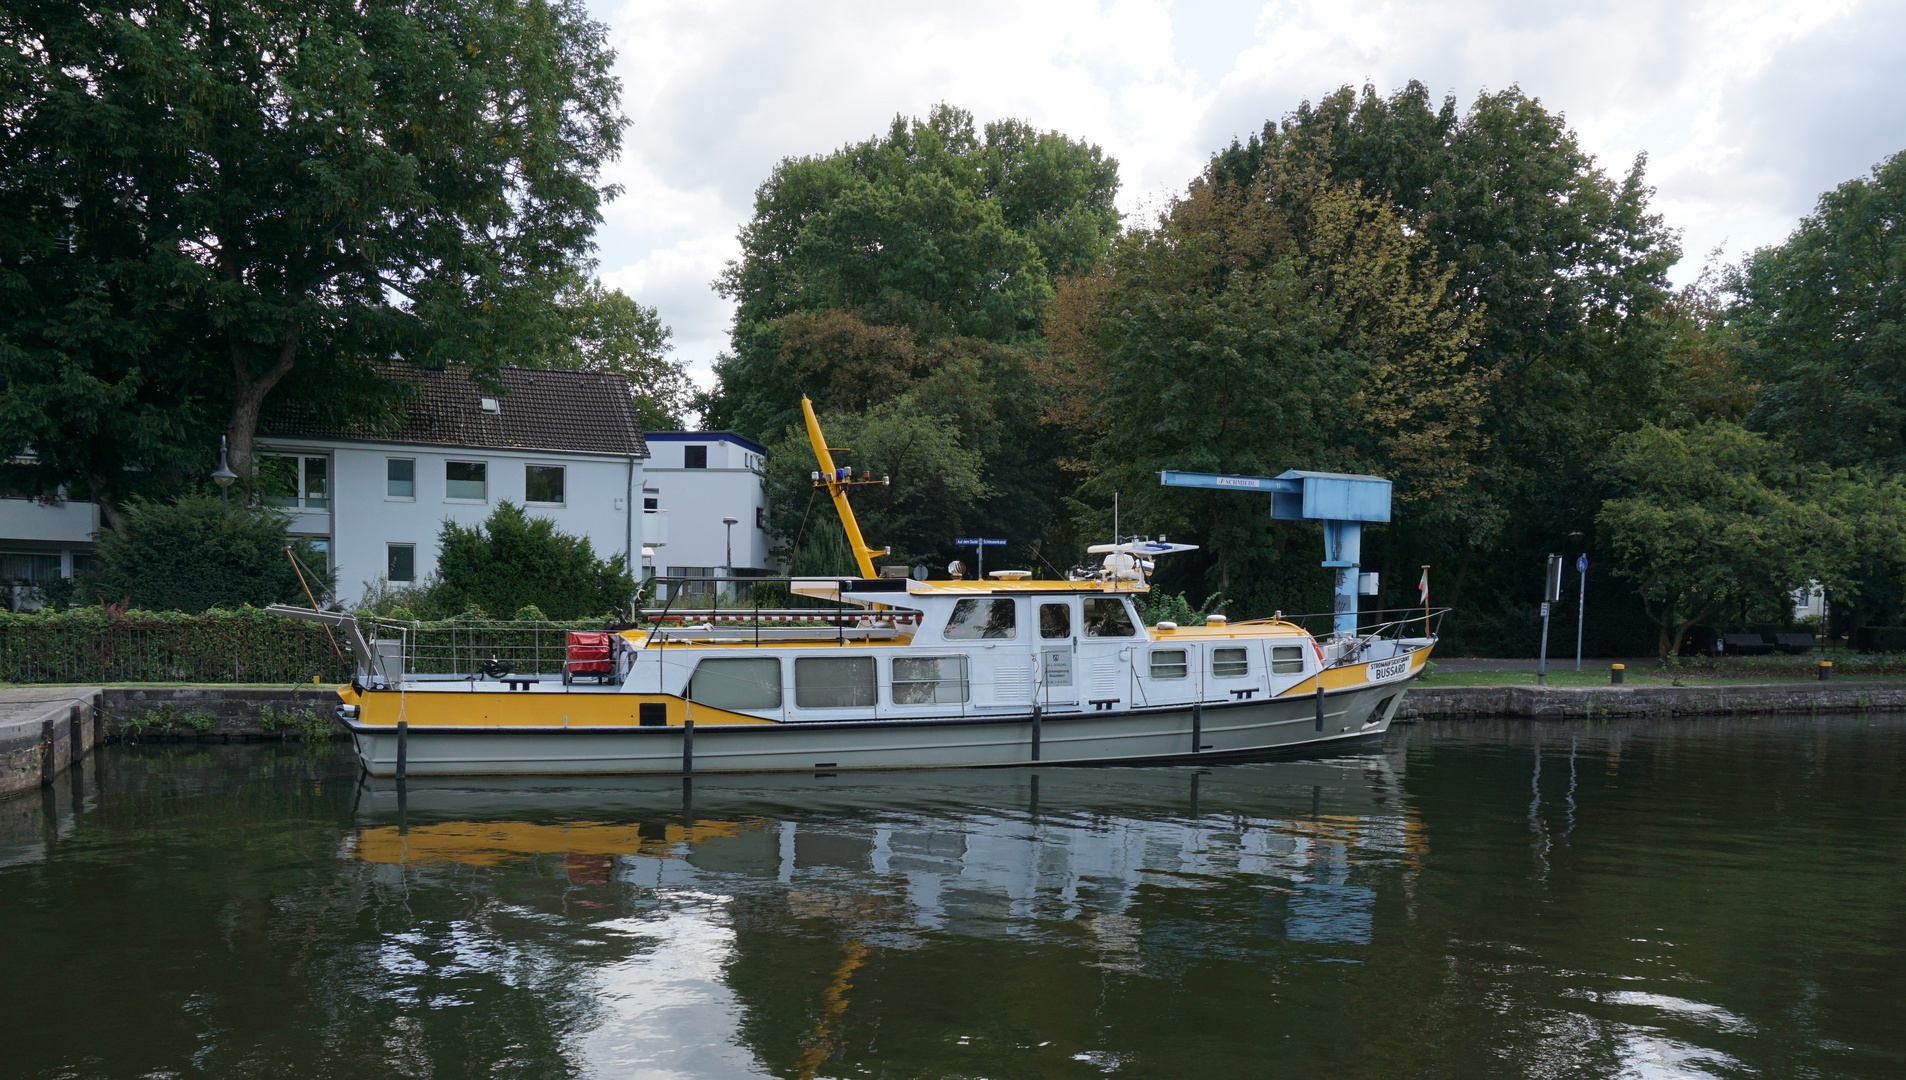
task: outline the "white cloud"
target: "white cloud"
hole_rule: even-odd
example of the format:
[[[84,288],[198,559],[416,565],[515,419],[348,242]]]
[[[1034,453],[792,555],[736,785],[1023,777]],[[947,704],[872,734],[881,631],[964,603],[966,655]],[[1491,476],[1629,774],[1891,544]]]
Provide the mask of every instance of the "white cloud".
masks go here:
[[[1035,4],[989,0],[957,6],[880,3],[782,4],[759,0],[635,0],[596,8],[610,27],[631,126],[612,178],[628,190],[609,210],[601,238],[603,278],[658,308],[675,330],[679,355],[703,373],[723,345],[731,307],[709,289],[750,213],[754,191],[781,157],[824,153],[883,130],[895,114],[920,115],[942,100],[970,109],[982,121],[1013,116],[1096,143],[1121,162],[1124,210],[1153,209],[1197,172],[1213,150],[1339,85],[1370,82],[1386,94],[1413,78],[1466,104],[1480,91],[1518,85],[1565,115],[1606,168],[1617,173],[1646,151],[1660,211],[1685,234],[1684,281],[1712,246],[1727,240],[1730,256],[1781,239],[1824,188],[1857,175],[1906,145],[1906,110],[1897,109],[1899,72],[1906,69],[1906,7],[1886,2],[1770,0],[1666,4],[1635,0],[1584,3],[1489,0],[1459,5],[1391,0],[1254,3],[1058,0]]]

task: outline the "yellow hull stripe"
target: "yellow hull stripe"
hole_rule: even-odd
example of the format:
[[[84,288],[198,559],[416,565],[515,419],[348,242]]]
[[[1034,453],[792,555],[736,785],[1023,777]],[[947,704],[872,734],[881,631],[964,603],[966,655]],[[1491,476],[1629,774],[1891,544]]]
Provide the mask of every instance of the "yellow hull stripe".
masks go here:
[[[414,728],[438,726],[485,727],[573,727],[638,726],[642,703],[664,703],[669,726],[680,726],[691,714],[697,726],[725,724],[771,724],[776,722],[690,702],[674,695],[609,692],[547,693],[497,691],[377,691],[360,693],[345,685],[336,692],[344,703],[359,706],[358,724],[393,728],[401,718]]]
[[[1304,680],[1283,692],[1277,696],[1297,696],[1317,693],[1317,678],[1321,677],[1326,691],[1358,687],[1372,682],[1369,673],[1370,665],[1381,661],[1374,661],[1328,669],[1317,676]],[[1411,652],[1408,670],[1411,674],[1418,673],[1426,662],[1434,647],[1430,646]]]

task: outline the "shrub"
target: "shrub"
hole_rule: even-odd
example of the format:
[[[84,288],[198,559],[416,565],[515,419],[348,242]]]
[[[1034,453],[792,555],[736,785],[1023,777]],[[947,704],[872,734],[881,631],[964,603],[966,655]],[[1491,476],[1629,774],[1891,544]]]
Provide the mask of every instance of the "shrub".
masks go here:
[[[287,535],[288,516],[267,508],[224,504],[218,497],[193,493],[173,503],[135,502],[127,508],[123,534],[102,530],[98,542],[99,569],[91,587],[94,595],[105,600],[129,599],[132,607],[153,611],[203,612],[215,608],[261,607],[273,603],[306,604],[305,592],[283,550],[289,545],[305,565],[312,592],[323,598],[331,589],[331,577],[324,558],[304,539],[293,540]]]
[[[432,590],[433,606],[443,611],[474,608],[489,612],[515,612],[532,605],[556,621],[610,615],[622,610],[637,588],[622,555],[599,561],[588,539],[561,533],[549,519],[531,517],[523,508],[505,500],[483,525],[468,528],[446,520],[441,531],[437,583]]]

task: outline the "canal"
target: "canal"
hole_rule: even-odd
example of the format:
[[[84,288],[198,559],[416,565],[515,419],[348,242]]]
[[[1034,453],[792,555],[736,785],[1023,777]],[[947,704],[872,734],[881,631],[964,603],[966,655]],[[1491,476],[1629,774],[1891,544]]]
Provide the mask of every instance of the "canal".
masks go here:
[[[0,803],[0,1075],[29,1078],[462,1077],[1901,1077],[1906,1066],[1906,718],[1843,716],[1588,723],[1425,723],[1400,727],[1368,752],[1319,760],[1216,767],[699,778],[685,795],[681,781],[361,783],[343,747],[165,744],[106,748],[50,790]]]

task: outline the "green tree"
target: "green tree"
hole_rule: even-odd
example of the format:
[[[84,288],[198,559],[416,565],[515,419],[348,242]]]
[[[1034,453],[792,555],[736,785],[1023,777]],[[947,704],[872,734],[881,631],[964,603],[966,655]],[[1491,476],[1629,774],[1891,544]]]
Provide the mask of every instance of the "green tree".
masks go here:
[[[1790,439],[1809,457],[1841,465],[1872,464],[1893,472],[1906,471],[1906,150],[1875,167],[1870,177],[1853,179],[1822,195],[1817,207],[1783,244],[1759,250],[1746,259],[1730,283],[1737,296],[1731,320],[1749,343],[1745,367],[1762,385],[1750,424]]]
[[[637,589],[623,555],[598,560],[588,539],[561,533],[548,518],[533,518],[520,506],[504,500],[483,525],[465,527],[447,519],[440,530],[437,581],[431,589],[431,606],[447,613],[477,608],[499,619],[531,605],[558,621],[610,615],[624,609]]]
[[[1684,430],[1645,427],[1617,439],[1608,468],[1623,494],[1604,503],[1598,516],[1603,536],[1622,564],[1617,572],[1637,584],[1649,619],[1658,627],[1658,649],[1663,658],[1677,654],[1689,628],[1721,613],[1751,620],[1785,621],[1793,591],[1820,581],[1838,596],[1857,590],[1851,576],[1863,558],[1879,557],[1899,566],[1906,519],[1906,492],[1896,478],[1880,483],[1869,477],[1799,462],[1788,447],[1727,422],[1713,421]]]
[[[287,536],[288,517],[276,510],[225,503],[218,496],[194,493],[172,503],[135,501],[126,506],[123,532],[102,531],[96,548],[100,566],[88,587],[100,601],[129,600],[135,608],[192,612],[282,603],[306,606],[306,591],[284,550],[289,547],[303,565],[310,589],[322,604],[334,584],[324,556],[306,539]]]
[[[593,281],[564,295],[559,306],[568,323],[566,339],[547,360],[549,367],[621,373],[627,377],[635,394],[637,415],[646,430],[680,430],[692,405],[694,387],[681,362],[669,359],[671,329],[661,322],[656,309]]]
[[[41,387],[78,387],[80,402],[31,429],[32,446],[49,465],[80,460],[67,444],[86,441],[124,401],[141,406],[144,429],[98,466],[122,470],[93,484],[109,500],[128,473],[158,465],[212,413],[222,414],[235,469],[248,474],[259,408],[275,390],[316,398],[341,384],[375,381],[373,363],[396,352],[420,364],[468,363],[480,370],[509,357],[546,351],[567,329],[552,300],[584,267],[601,200],[613,191],[598,184],[599,167],[616,151],[622,126],[603,28],[588,19],[580,0],[432,0],[412,6],[325,0],[286,6],[244,0],[81,0],[8,6],[0,15],[5,137],[0,142],[0,286],[16,320],[0,331],[1,415],[28,414]],[[27,434],[2,427],[0,458],[16,454]]]
[[[716,287],[737,303],[732,352],[717,363],[718,388],[704,403],[710,422],[761,439],[774,439],[798,417],[799,392],[833,379],[800,326],[784,323],[791,316],[841,311],[869,326],[902,329],[916,345],[952,336],[1006,344],[1036,342],[1051,292],[1051,274],[1091,269],[1117,230],[1116,165],[1096,148],[1055,133],[1038,133],[1021,121],[1001,121],[977,130],[970,113],[941,104],[925,120],[896,118],[887,134],[827,155],[783,160],[757,192],[754,216],[741,232],[742,259],[730,264]],[[792,331],[796,357],[784,353],[783,336]]]

